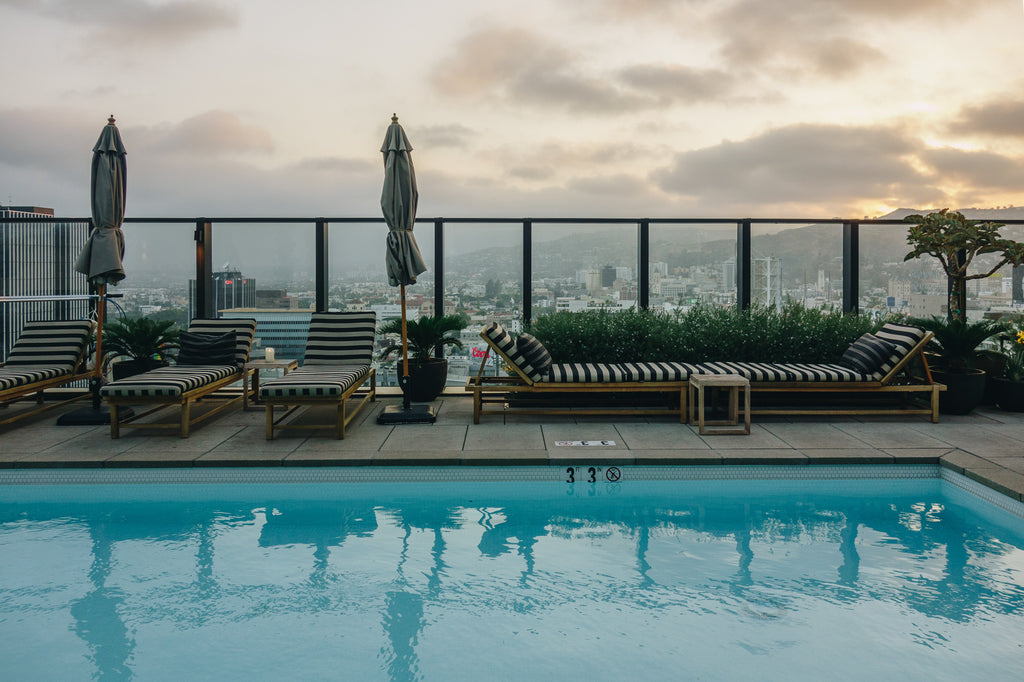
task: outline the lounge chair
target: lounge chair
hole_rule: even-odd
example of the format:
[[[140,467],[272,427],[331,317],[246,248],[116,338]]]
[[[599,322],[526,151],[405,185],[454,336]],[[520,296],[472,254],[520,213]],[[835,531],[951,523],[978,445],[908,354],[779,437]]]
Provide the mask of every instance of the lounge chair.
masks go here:
[[[292,429],[334,429],[336,439],[344,439],[346,427],[367,402],[375,401],[376,394],[375,371],[371,366],[376,326],[376,314],[372,312],[342,312],[338,313],[313,313],[302,366],[283,376],[261,385],[260,396],[266,407],[266,440],[273,440],[275,430]],[[301,406],[333,406],[337,411],[333,422],[325,424],[285,424],[285,420]],[[274,408],[279,405],[286,406],[285,412],[279,416],[275,415]],[[353,409],[347,410],[347,402],[354,397],[358,400]]]
[[[73,321],[41,321],[27,322],[4,363],[0,367],[0,405],[6,406],[10,403],[35,393],[38,407],[1,420],[0,425],[12,423],[79,399],[87,394],[48,404],[44,403],[44,391],[76,381],[97,377],[96,368],[88,369],[86,359],[93,323],[88,320]]]
[[[219,405],[194,418],[190,415],[193,403],[225,387],[242,379],[256,327],[256,321],[252,319],[222,319],[194,319],[187,332],[203,336],[196,337],[197,343],[216,342],[216,337],[233,333],[234,339],[228,347],[215,351],[219,357],[189,358],[189,364],[182,364],[184,357],[179,353],[179,364],[155,369],[107,384],[100,390],[111,409],[111,438],[119,438],[121,427],[156,429],[178,429],[182,438],[188,437],[192,426],[213,416],[242,399],[242,395],[218,396]],[[140,419],[157,411],[175,405],[180,406],[180,419],[178,424],[154,423],[139,423]],[[152,405],[152,409],[122,420],[119,413],[122,405]],[[208,360],[210,364],[193,364]]]
[[[750,390],[754,393],[787,395],[810,394],[831,395],[831,399],[818,400],[814,406],[768,406],[753,408],[752,414],[822,414],[826,415],[911,414],[928,415],[935,424],[939,421],[939,393],[947,387],[934,381],[923,352],[933,334],[915,326],[887,322],[874,336],[882,341],[878,351],[872,351],[872,341],[863,337],[851,346],[844,358],[854,361],[832,364],[713,362],[697,364],[697,372],[703,374],[737,374],[751,380]],[[880,402],[872,395],[880,395],[891,401],[896,400],[901,404],[895,407],[870,404]],[[918,360],[921,366],[915,372],[912,364]],[[844,406],[839,403],[852,399],[854,404]]]
[[[479,423],[481,415],[503,413],[510,399],[518,403],[515,412],[526,414],[558,414],[571,407],[573,414],[676,415],[681,423],[686,421],[687,379],[696,369],[695,365],[674,362],[598,363],[553,363],[544,347],[527,333],[514,340],[500,324],[490,323],[480,334],[489,347],[477,374],[467,380],[466,389],[474,394],[473,421]],[[588,395],[619,403],[573,408],[564,402],[565,394]],[[491,352],[496,353],[511,371],[511,376],[484,376],[483,371]],[[654,396],[653,402],[624,399],[619,394],[639,394]],[[500,405],[500,409],[488,409],[488,405]]]

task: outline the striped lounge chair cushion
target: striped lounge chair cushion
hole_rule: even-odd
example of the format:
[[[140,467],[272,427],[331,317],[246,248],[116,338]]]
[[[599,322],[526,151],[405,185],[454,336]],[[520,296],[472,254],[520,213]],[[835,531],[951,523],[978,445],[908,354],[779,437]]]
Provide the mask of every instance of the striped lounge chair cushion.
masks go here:
[[[53,367],[38,366],[24,367],[0,367],[0,391],[6,390],[39,382],[61,376],[70,374],[71,370],[64,365]]]
[[[586,383],[603,382],[619,382],[626,381],[626,373],[621,365],[604,363],[553,363],[550,367],[546,381],[554,383],[567,383],[582,382]]]
[[[783,366],[772,363],[738,362],[709,362],[697,364],[697,373],[702,374],[720,375],[731,374],[739,375],[751,381],[787,381],[791,379]]]
[[[782,363],[774,366],[784,369],[789,376],[789,381],[828,382],[859,382],[875,380],[872,375],[859,372],[838,364]]]
[[[482,334],[492,345],[500,350],[526,376],[533,382],[545,380],[545,374],[536,371],[519,350],[516,342],[506,330],[499,324],[495,322],[485,327]]]
[[[871,376],[875,380],[880,380],[894,368],[926,335],[926,331],[919,327],[894,323],[887,323],[874,335],[894,345],[896,349],[887,361],[883,363],[880,369]]]
[[[86,319],[76,321],[41,321],[27,322],[7,357],[5,366],[25,368],[30,367],[62,367],[71,372],[84,354],[92,328],[92,323]]]
[[[896,349],[895,345],[870,333],[865,333],[849,346],[843,355],[838,364],[855,371],[870,375],[878,371],[881,366],[895,353]]]
[[[686,381],[692,373],[696,373],[697,369],[696,365],[674,362],[631,362],[619,364],[626,376],[626,381]]]
[[[523,370],[535,380],[539,380],[547,374],[552,362],[550,354],[540,341],[528,333],[523,333],[516,339],[516,347],[523,360]]]
[[[186,392],[234,375],[241,377],[241,373],[236,367],[229,365],[180,365],[182,366],[162,367],[107,384],[100,389],[102,397],[130,398],[177,397]]]
[[[325,312],[312,314],[303,365],[351,365],[362,366],[371,364],[376,330],[376,312]]]
[[[217,335],[232,331],[236,333],[235,360],[237,365],[240,369],[248,359],[249,354],[256,328],[256,320],[247,318],[221,318],[217,319],[193,319],[187,331],[193,333]]]
[[[327,366],[323,365],[305,365],[279,378],[262,385],[260,389],[261,399],[290,398],[322,398],[326,400],[341,398],[344,392],[356,384],[370,372],[369,364],[360,366],[350,365]]]

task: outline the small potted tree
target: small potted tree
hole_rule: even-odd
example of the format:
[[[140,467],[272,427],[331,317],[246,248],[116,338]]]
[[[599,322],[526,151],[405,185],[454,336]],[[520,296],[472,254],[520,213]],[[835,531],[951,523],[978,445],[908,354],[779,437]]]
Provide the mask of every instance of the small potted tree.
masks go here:
[[[1001,377],[995,380],[997,387],[997,403],[999,407],[1007,411],[1016,412],[1024,412],[1024,325],[1018,323],[1016,328],[1011,330],[1009,341],[1011,345],[1006,354],[1006,361]]]
[[[470,323],[467,315],[459,315],[425,316],[406,322],[406,330],[409,352],[409,379],[402,391],[409,391],[409,400],[413,402],[429,402],[438,397],[444,389],[448,367],[447,360],[442,357],[446,348],[462,348],[463,344],[457,335]],[[379,329],[382,334],[398,335],[399,339],[384,349],[381,356],[386,359],[397,352],[399,356],[398,374],[402,385],[401,344],[402,323],[398,318],[387,322]]]
[[[1006,264],[1019,265],[1024,262],[1024,244],[1002,237],[999,231],[1003,224],[968,220],[962,213],[944,209],[924,215],[909,215],[904,219],[911,224],[907,241],[914,249],[905,256],[905,261],[927,255],[934,257],[939,261],[949,280],[948,311],[947,320],[931,320],[920,324],[936,334],[936,339],[942,347],[941,356],[945,364],[935,372],[937,380],[948,388],[942,395],[940,408],[943,412],[966,414],[981,402],[985,392],[986,376],[983,370],[975,368],[978,347],[982,342],[1004,329],[998,325],[967,324],[966,288],[968,280],[987,278]],[[995,259],[986,270],[968,272],[978,256],[993,255]]]
[[[179,331],[172,320],[158,321],[143,317],[141,318],[127,318],[105,325],[102,348],[104,359],[107,363],[117,360],[112,366],[113,378],[117,380],[158,367],[167,365],[167,351],[178,348]]]

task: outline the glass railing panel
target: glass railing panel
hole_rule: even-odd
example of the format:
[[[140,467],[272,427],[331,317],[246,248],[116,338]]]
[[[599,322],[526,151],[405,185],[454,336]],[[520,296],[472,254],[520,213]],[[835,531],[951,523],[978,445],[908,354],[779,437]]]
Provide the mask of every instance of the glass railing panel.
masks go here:
[[[276,359],[303,359],[310,319],[316,303],[314,223],[213,223],[213,274],[212,278],[213,306],[212,317],[255,318],[257,327],[250,358],[264,358],[268,347],[274,348]]]
[[[842,223],[800,224],[765,224],[753,223],[751,231],[751,305],[777,307],[793,302],[800,303],[809,308],[842,311],[843,301],[843,227]]]
[[[533,227],[532,260],[532,318],[558,311],[574,311],[602,309],[612,311],[637,308],[638,302],[637,272],[638,268],[637,224],[633,222],[620,225],[541,223],[534,222]]]
[[[698,304],[721,306],[736,306],[736,226],[732,224],[691,224],[655,223],[650,225],[649,306],[651,310],[671,311],[688,308]]]
[[[465,314],[470,324],[460,333],[464,348],[453,350],[449,357],[447,386],[452,387],[464,386],[468,377],[478,372],[488,349],[478,334],[486,324],[495,321],[512,330],[520,330],[523,313],[522,258],[522,223],[453,223],[445,226],[444,241],[445,246],[444,301],[446,314]],[[486,375],[502,374],[499,360],[492,355],[483,370]]]

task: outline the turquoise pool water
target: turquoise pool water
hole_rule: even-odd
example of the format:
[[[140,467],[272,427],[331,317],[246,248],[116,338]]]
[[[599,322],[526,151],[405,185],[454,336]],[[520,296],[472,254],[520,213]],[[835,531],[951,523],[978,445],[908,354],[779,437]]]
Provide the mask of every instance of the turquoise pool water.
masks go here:
[[[164,679],[540,680],[555,679],[1020,680],[1024,676],[1024,521],[932,476],[870,481],[851,477],[799,480],[639,480],[625,467],[609,481],[606,470],[581,467],[552,473],[558,480],[187,483],[0,485],[0,678],[13,680]]]

